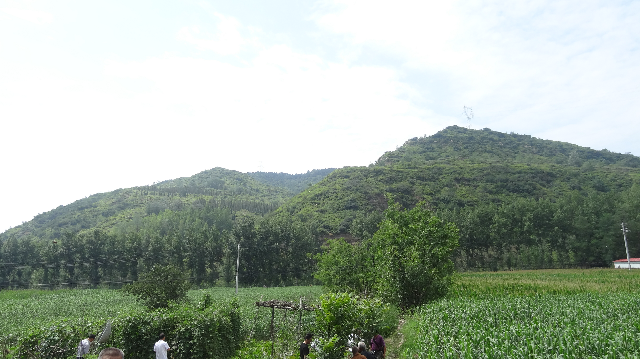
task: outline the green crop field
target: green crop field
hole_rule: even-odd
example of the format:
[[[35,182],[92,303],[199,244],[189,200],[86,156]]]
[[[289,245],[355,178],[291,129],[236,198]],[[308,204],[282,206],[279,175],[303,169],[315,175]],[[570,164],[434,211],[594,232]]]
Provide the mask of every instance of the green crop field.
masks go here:
[[[85,319],[97,321],[117,316],[119,312],[126,311],[140,307],[132,297],[124,296],[118,291],[105,289],[96,289],[92,290],[59,290],[55,291],[33,290],[5,290],[0,292],[0,339],[9,336],[17,336],[32,327],[43,327],[51,323],[66,319]]]
[[[640,358],[640,271],[595,269],[591,270],[557,270],[459,273],[449,296],[406,314],[399,334],[389,339],[388,358]],[[0,338],[18,336],[34,327],[41,327],[66,319],[80,319],[101,323],[124,312],[142,310],[132,297],[122,295],[120,291],[103,289],[50,291],[26,290],[0,292]],[[314,325],[313,313],[279,310],[274,311],[274,330],[275,344],[271,342],[271,309],[255,306],[256,301],[283,300],[298,303],[301,297],[308,304],[316,304],[323,290],[319,287],[240,288],[238,301],[246,344],[237,356],[244,358],[270,357],[272,349],[278,359],[295,356],[296,346],[302,335]],[[209,294],[213,302],[226,302],[235,297],[234,288],[211,288],[189,291],[190,302],[197,304]]]
[[[28,290],[0,291],[0,344],[5,343],[10,346],[14,338],[20,337],[34,327],[44,327],[63,320],[93,322],[100,327],[109,319],[116,318],[119,314],[144,309],[132,298],[117,290],[99,289],[80,289],[76,290]],[[271,339],[271,308],[256,307],[256,301],[280,300],[299,303],[301,297],[307,305],[314,305],[322,292],[321,287],[299,286],[301,287],[240,288],[237,298],[243,327],[248,341],[263,343]],[[291,312],[276,310],[274,314],[274,330],[275,344],[273,350],[277,352],[292,352],[296,343],[313,323],[313,313],[304,311],[301,317]],[[202,301],[205,295],[209,294],[213,302],[226,302],[236,297],[234,288],[211,288],[202,290],[193,290],[189,292],[189,299],[193,304]],[[267,349],[271,350],[270,343]]]
[[[460,275],[450,297],[422,307],[408,320],[402,330],[405,340],[398,357],[408,358],[640,358],[640,271],[608,270],[557,270],[481,273],[468,273]]]

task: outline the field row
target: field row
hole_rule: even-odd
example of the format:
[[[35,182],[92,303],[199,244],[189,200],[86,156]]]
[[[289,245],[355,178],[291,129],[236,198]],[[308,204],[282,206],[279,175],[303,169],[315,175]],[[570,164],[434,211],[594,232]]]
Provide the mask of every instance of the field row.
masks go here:
[[[640,297],[634,293],[582,293],[569,295],[499,296],[481,298],[459,298],[443,300],[424,307],[407,324],[403,330],[406,334],[407,340],[402,350],[402,357],[411,358],[626,358],[640,357]]]

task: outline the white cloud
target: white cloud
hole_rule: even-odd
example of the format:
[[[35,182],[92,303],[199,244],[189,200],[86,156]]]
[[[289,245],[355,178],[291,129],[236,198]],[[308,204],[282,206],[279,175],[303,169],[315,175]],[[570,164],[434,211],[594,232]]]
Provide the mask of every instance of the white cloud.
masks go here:
[[[53,15],[49,13],[41,11],[23,9],[15,8],[10,8],[4,7],[0,9],[0,11],[24,20],[37,24],[50,24],[53,20]]]
[[[70,6],[78,13],[40,31],[22,32],[2,43],[9,49],[0,56],[0,78],[0,118],[9,120],[0,122],[0,152],[13,155],[0,157],[0,169],[13,175],[2,177],[2,187],[16,189],[2,198],[13,213],[2,212],[0,220],[14,225],[34,214],[97,192],[190,175],[215,166],[244,171],[304,172],[310,169],[368,164],[411,137],[431,134],[453,123],[466,124],[461,107],[470,105],[476,113],[471,125],[521,133],[593,147],[640,154],[640,144],[635,138],[640,131],[637,79],[640,75],[640,2],[568,1],[503,2],[499,1],[335,1],[315,6],[314,25],[294,33],[287,25],[261,29],[244,20],[242,6],[232,16],[201,3],[157,8],[166,12],[152,20],[133,16],[118,36],[166,23],[181,24],[140,47],[124,36],[116,39],[126,49],[137,48],[136,54],[74,51],[76,44],[65,35],[86,29],[90,34],[113,25],[112,17],[90,17],[96,24],[75,22],[98,8]],[[2,8],[2,12],[43,25],[64,14],[64,8],[46,3],[53,13]],[[54,58],[44,57],[43,39],[57,51]],[[115,12],[131,7],[114,3]],[[35,200],[24,202],[24,192]]]
[[[263,50],[248,66],[238,67],[218,61],[168,56],[137,62],[108,62],[105,74],[112,76],[137,78],[142,77],[155,83],[152,92],[136,95],[135,102],[144,107],[155,107],[161,115],[153,120],[162,123],[172,123],[174,115],[172,108],[189,108],[189,116],[181,115],[181,127],[198,129],[189,135],[201,139],[213,152],[225,151],[218,160],[237,156],[246,160],[255,157],[271,166],[271,170],[304,172],[311,166],[315,168],[349,165],[367,165],[385,151],[411,137],[433,131],[436,127],[425,124],[424,117],[442,120],[428,111],[418,110],[412,103],[412,99],[419,96],[415,90],[400,81],[396,72],[390,69],[370,66],[353,67],[342,64],[327,62],[316,56],[295,53],[290,47],[279,45]],[[238,161],[229,168],[251,171],[256,161]],[[377,142],[375,150],[362,146],[362,141]],[[205,142],[206,138],[217,138],[211,142]],[[241,147],[231,151],[225,149]]]
[[[598,124],[601,129],[611,128],[628,129],[630,122],[638,123],[630,115],[639,111],[637,80],[640,76],[640,2],[580,1],[553,1],[513,2],[491,1],[397,1],[392,4],[374,1],[336,1],[332,10],[316,16],[317,23],[325,29],[344,36],[354,46],[367,47],[399,59],[408,73],[420,72],[434,81],[418,87],[428,97],[437,99],[443,113],[452,114],[461,110],[463,105],[474,107],[476,113],[475,126],[533,134],[557,133],[563,127],[564,140],[598,148],[610,147],[618,141],[606,136],[592,143],[594,126],[575,126],[583,122]],[[632,140],[627,130],[626,144]],[[637,145],[632,151],[640,153]],[[640,129],[633,123],[633,130]]]
[[[217,18],[216,32],[212,34],[202,31],[199,26],[184,27],[177,33],[177,39],[191,43],[201,50],[210,50],[222,55],[231,55],[239,53],[247,42],[240,33],[242,26],[237,19],[217,13],[213,13],[213,16]]]

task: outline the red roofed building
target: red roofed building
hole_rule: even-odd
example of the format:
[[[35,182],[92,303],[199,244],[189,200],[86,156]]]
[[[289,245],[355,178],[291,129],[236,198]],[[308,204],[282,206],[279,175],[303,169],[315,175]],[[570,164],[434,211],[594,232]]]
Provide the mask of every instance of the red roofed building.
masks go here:
[[[614,267],[615,268],[627,269],[629,268],[629,264],[626,258],[625,259],[621,259],[613,261]],[[634,268],[640,269],[640,258],[630,258],[630,262],[632,270]]]

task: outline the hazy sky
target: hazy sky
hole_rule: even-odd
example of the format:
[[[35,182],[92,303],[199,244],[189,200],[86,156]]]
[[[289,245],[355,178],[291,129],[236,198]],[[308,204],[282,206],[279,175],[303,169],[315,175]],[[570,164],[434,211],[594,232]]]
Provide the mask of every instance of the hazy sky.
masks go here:
[[[3,191],[0,208],[0,232],[32,219],[34,215],[97,193],[191,175],[217,166],[244,172],[261,171],[300,173],[319,168],[367,165],[412,137],[430,135],[450,125],[468,126],[463,107],[473,108],[471,127],[524,134],[640,156],[640,1],[543,1],[303,1],[299,0],[211,1],[86,1],[82,0],[28,1],[0,0],[0,184]]]

